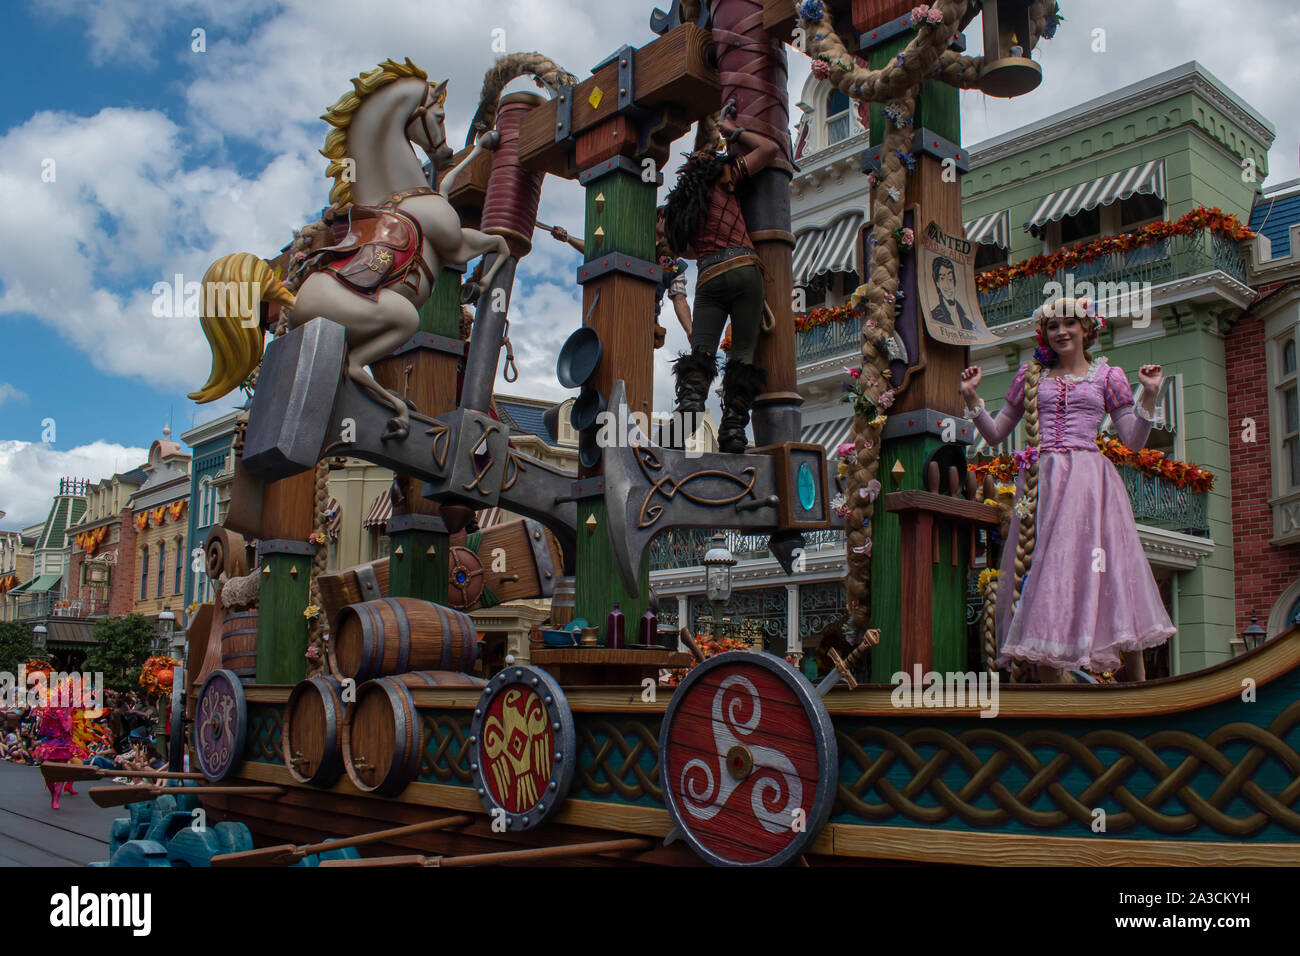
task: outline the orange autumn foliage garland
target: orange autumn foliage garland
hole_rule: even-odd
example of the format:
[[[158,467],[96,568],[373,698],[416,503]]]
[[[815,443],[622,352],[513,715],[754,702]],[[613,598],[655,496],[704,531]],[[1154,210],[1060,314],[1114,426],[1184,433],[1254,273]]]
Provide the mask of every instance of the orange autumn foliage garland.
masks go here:
[[[1104,236],[1086,243],[1048,255],[1036,255],[1020,262],[976,274],[976,288],[982,294],[1005,287],[1017,279],[1038,275],[1045,275],[1091,262],[1104,255],[1147,247],[1170,237],[1187,235],[1207,229],[1234,241],[1243,242],[1254,238],[1255,234],[1234,216],[1214,207],[1208,208],[1201,206],[1172,222],[1161,221],[1147,224],[1134,231],[1110,236]]]
[[[1188,488],[1196,492],[1208,492],[1214,488],[1215,475],[1197,465],[1166,457],[1164,453],[1155,449],[1132,450],[1116,439],[1098,437],[1097,442],[1099,450],[1117,466],[1127,465],[1146,475],[1167,481],[1179,488]],[[1010,483],[1016,480],[1017,467],[1011,456],[1001,455],[990,460],[968,463],[968,470],[981,481],[987,474],[1001,482]]]

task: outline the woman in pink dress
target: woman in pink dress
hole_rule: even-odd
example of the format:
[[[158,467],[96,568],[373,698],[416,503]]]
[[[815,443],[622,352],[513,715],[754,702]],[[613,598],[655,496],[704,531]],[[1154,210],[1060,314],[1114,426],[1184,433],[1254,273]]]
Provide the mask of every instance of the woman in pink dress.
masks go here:
[[[1103,323],[1090,300],[1058,299],[1039,309],[1038,349],[1030,362],[1019,369],[997,418],[990,417],[976,391],[982,375],[976,366],[963,371],[961,389],[976,427],[991,446],[1003,441],[1023,416],[1028,447],[1015,455],[1020,468],[1014,511],[1000,570],[996,614],[1000,667],[1015,659],[1036,664],[1042,683],[1068,682],[1068,669],[1114,670],[1122,663],[1128,680],[1145,680],[1142,650],[1164,643],[1174,632],[1143,551],[1125,486],[1114,465],[1099,450],[1095,442],[1102,419],[1109,414],[1122,442],[1136,451],[1146,445],[1162,375],[1161,365],[1143,365],[1139,371],[1144,401],[1136,408],[1125,372],[1087,353]]]

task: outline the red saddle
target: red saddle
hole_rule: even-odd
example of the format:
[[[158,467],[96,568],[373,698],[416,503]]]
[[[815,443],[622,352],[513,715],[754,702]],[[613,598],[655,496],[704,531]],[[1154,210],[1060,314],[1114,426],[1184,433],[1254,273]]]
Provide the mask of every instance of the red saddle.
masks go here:
[[[333,224],[336,243],[314,251],[309,255],[308,268],[328,270],[353,290],[373,300],[381,289],[405,280],[413,273],[418,286],[418,267],[424,265],[420,256],[423,241],[422,230],[414,218],[391,207],[352,205],[346,222],[339,220]]]

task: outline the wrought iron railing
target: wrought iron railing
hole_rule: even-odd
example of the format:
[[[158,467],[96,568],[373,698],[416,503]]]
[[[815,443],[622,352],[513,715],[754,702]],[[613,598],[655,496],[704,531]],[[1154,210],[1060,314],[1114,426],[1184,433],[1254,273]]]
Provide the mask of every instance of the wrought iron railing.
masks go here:
[[[828,323],[796,333],[796,362],[801,364],[842,354],[857,355],[860,349],[860,328],[858,316],[853,316],[844,321]]]
[[[1207,494],[1176,486],[1167,480],[1147,475],[1130,466],[1125,465],[1118,468],[1130,500],[1135,519],[1140,523],[1149,524],[1200,536],[1208,536]],[[712,531],[700,529],[672,529],[659,535],[650,544],[650,570],[682,569],[701,566],[704,554],[711,546]],[[768,536],[725,530],[724,534],[728,548],[739,561],[770,557],[767,548]],[[843,529],[804,532],[806,554],[844,550],[846,541]]]
[[[53,610],[54,596],[44,593],[36,595],[26,596],[20,594],[16,596],[15,607],[15,615],[17,620],[29,620],[51,617]]]
[[[1027,317],[1046,300],[1045,287],[1053,281],[1067,287],[1067,273],[1073,276],[1073,285],[1086,281],[1094,286],[1095,299],[1104,300],[1115,290],[1099,288],[1102,283],[1149,283],[1153,285],[1218,269],[1239,281],[1245,281],[1245,258],[1241,244],[1207,229],[1185,235],[1169,237],[1149,246],[1100,256],[1090,263],[1081,263],[1067,270],[1016,279],[1002,288],[979,295],[980,308],[986,323],[993,326]]]
[[[700,566],[705,553],[711,546],[712,531],[703,529],[672,529],[659,535],[650,543],[650,570],[687,568]],[[723,530],[727,547],[738,560],[762,559],[769,556],[767,545],[769,536],[764,534],[748,534],[732,530]],[[843,550],[845,543],[844,533],[840,528],[820,531],[804,532],[805,552],[811,554],[828,550]]]
[[[1118,468],[1131,502],[1135,519],[1139,522],[1166,526],[1170,529],[1203,536],[1209,533],[1207,510],[1208,497],[1207,493],[1179,487],[1167,480],[1142,473],[1132,466],[1125,465]]]

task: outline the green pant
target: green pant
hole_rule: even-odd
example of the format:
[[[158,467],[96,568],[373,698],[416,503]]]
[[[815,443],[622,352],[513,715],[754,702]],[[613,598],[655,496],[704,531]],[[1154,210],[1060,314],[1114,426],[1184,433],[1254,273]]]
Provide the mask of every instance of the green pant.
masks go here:
[[[717,351],[728,316],[731,320],[732,336],[729,360],[752,364],[761,327],[765,300],[765,285],[757,266],[750,265],[732,269],[697,287],[694,302],[691,348],[714,355]]]

